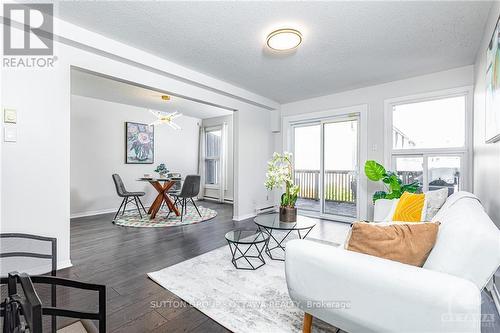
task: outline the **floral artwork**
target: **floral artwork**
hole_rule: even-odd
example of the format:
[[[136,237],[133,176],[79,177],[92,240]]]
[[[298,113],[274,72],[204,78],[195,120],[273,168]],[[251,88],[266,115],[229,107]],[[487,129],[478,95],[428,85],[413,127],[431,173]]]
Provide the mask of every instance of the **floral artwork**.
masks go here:
[[[154,127],[151,125],[136,123],[126,122],[126,164],[152,164],[154,161]]]

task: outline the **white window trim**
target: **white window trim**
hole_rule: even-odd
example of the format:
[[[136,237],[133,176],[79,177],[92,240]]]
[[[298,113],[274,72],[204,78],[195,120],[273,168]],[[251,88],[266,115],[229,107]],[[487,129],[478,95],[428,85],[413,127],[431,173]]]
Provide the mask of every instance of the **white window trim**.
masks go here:
[[[219,130],[222,131],[222,125],[216,125],[218,126],[213,126],[205,127],[205,135],[206,136],[208,132],[215,131]],[[209,184],[205,183],[204,187],[207,189],[220,189],[220,179],[221,175],[220,174],[218,175],[219,179],[219,180],[218,184]],[[217,157],[211,157],[213,156],[207,157],[206,154],[206,149],[204,153],[203,151],[203,155],[204,161],[209,160],[220,160],[220,155]],[[206,141],[206,137],[205,137],[205,141]]]
[[[465,86],[463,87],[448,89],[388,99],[384,101],[384,121],[385,125],[384,134],[384,163],[390,170],[394,170],[395,166],[394,161],[394,156],[412,156],[419,155],[424,157],[424,165],[426,160],[425,157],[439,155],[459,155],[463,156],[461,164],[463,177],[462,178],[462,190],[472,191],[473,185],[473,153],[472,149],[473,145],[473,86]],[[393,108],[395,105],[421,102],[453,97],[455,96],[465,96],[465,146],[461,147],[429,149],[393,149],[392,134],[393,125],[392,120]]]

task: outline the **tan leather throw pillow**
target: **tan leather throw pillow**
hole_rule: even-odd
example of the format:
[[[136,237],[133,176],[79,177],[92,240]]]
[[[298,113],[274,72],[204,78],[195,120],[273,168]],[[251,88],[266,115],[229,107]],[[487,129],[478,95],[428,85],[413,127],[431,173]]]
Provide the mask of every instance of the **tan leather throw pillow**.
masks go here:
[[[347,250],[358,252],[387,259],[396,261],[407,264],[421,267],[423,266],[435,243],[440,222],[430,223],[401,223],[385,225],[378,225],[374,223],[359,222],[355,222],[352,226],[346,245]]]

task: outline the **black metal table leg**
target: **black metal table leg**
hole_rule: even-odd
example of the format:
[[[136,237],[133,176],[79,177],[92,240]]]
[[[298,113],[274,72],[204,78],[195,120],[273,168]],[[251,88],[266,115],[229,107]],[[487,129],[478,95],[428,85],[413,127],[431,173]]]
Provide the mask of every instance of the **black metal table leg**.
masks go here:
[[[289,230],[279,241],[273,234],[273,230],[275,229],[266,228],[264,227],[265,231],[270,235],[269,239],[267,243],[265,251],[269,258],[273,260],[284,261],[286,260],[283,258],[273,257],[272,252],[273,250],[280,249],[284,252],[285,252],[285,244],[283,244],[288,237],[292,232],[292,231],[296,230],[300,239],[305,239],[310,232],[314,227],[313,225],[312,227],[305,229],[301,229],[303,230],[307,230],[306,234],[304,235],[301,234],[301,230],[297,229],[293,229]],[[269,243],[271,239],[278,245],[275,246],[270,248]],[[260,225],[259,227],[259,231],[261,229]]]
[[[262,243],[244,244],[249,246],[243,251],[240,247],[241,244],[235,243],[228,241],[228,242],[232,257],[231,261],[233,265],[236,269],[247,270],[255,270],[261,267],[266,263],[264,258],[262,254],[267,246],[267,242]],[[250,267],[245,267],[238,264],[238,260],[244,259]],[[249,255],[248,253],[253,246],[257,251],[257,255]],[[249,259],[251,258],[258,259],[260,262],[260,264],[256,266]],[[261,244],[260,249],[258,244]]]

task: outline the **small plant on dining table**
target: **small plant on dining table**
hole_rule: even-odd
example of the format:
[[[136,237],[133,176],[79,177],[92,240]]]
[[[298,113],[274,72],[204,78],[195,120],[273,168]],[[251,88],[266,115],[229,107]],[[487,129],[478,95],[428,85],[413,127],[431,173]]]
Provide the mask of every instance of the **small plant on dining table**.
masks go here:
[[[158,173],[159,173],[160,177],[165,177],[165,176],[169,171],[166,167],[164,163],[162,163],[158,165],[154,171]]]
[[[272,190],[276,188],[285,188],[285,192],[281,195],[280,210],[280,221],[285,222],[296,222],[297,210],[295,206],[300,188],[299,186],[294,184],[293,171],[292,154],[287,152],[280,154],[275,152],[272,159],[268,163],[268,169],[266,175],[266,180],[265,185],[267,189]]]

